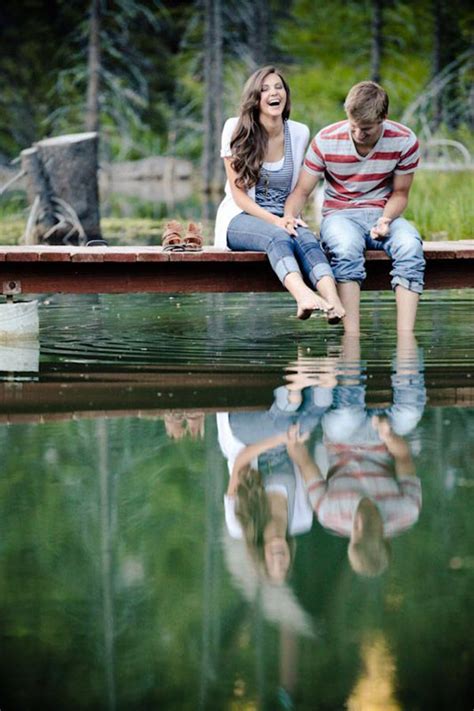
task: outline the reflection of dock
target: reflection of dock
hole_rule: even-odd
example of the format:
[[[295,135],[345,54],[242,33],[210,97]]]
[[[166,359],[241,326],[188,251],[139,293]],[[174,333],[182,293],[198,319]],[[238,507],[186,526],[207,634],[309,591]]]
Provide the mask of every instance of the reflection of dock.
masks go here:
[[[164,253],[160,247],[124,247],[104,248],[36,246],[12,247],[2,246],[0,250],[0,276],[3,294],[64,292],[69,293],[118,293],[141,292],[172,293],[222,292],[268,292],[284,290],[272,270],[265,254],[256,252],[234,252],[209,248],[197,253]],[[474,240],[453,242],[428,242],[423,246],[427,260],[426,289],[436,289],[474,287]],[[390,262],[384,252],[367,252],[367,279],[363,286],[370,290],[389,289]]]
[[[273,401],[273,390],[283,383],[281,372],[257,373],[253,374],[204,372],[196,373],[169,372],[143,375],[127,373],[119,374],[102,373],[74,374],[47,374],[47,380],[0,382],[0,423],[46,422],[60,420],[102,417],[155,417],[175,409],[196,410],[212,413],[220,411],[262,409],[269,408]],[[444,372],[440,370],[425,373],[429,406],[473,407],[474,403],[474,390],[470,372],[458,371]],[[384,407],[391,403],[390,374],[373,372],[366,400],[368,406]]]

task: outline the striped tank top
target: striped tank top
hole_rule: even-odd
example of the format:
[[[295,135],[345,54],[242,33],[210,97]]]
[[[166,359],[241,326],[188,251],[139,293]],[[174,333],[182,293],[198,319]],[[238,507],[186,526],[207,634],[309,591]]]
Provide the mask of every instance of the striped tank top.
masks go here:
[[[293,174],[293,161],[288,122],[284,122],[284,144],[285,148],[283,161],[279,161],[275,164],[267,163],[263,163],[260,173],[259,179],[256,185],[256,200],[257,204],[275,215],[283,215],[285,201],[290,193]],[[272,169],[270,166],[277,167]]]

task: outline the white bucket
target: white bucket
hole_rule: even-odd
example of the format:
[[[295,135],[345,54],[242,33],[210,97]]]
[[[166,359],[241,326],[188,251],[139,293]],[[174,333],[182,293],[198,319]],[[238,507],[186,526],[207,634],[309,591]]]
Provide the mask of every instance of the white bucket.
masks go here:
[[[38,301],[30,301],[28,302],[9,302],[0,304],[0,340],[2,341],[20,338],[33,338],[38,336],[39,330]]]

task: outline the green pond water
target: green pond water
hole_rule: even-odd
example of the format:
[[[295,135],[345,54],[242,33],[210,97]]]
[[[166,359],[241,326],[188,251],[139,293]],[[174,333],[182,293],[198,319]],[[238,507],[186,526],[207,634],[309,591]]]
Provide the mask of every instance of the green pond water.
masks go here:
[[[329,327],[321,316],[299,323],[286,295],[250,295],[44,297],[39,306],[41,328],[39,342],[0,346],[0,356],[14,357],[0,375],[0,441],[3,455],[0,489],[0,709],[250,710],[254,709],[455,711],[474,707],[474,626],[472,596],[474,577],[474,348],[473,291],[428,292],[420,307],[416,338],[395,338],[393,295],[372,293],[363,297],[361,339],[344,339],[341,327]],[[236,531],[234,519],[225,516],[224,495],[241,452],[253,454],[249,476],[273,485],[273,502],[284,502],[293,530],[288,533],[289,569],[276,576]],[[351,560],[348,555],[351,531],[362,498],[371,511],[364,525],[364,545]],[[313,478],[312,506],[302,485],[307,470]]]

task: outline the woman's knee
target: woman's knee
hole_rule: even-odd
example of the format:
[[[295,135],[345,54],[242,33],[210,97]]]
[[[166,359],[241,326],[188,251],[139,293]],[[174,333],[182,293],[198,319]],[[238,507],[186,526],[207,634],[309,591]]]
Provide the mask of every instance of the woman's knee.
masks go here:
[[[294,244],[294,238],[290,235],[284,229],[277,227],[273,227],[271,234],[269,232],[269,247],[279,247],[288,249],[293,252]]]

